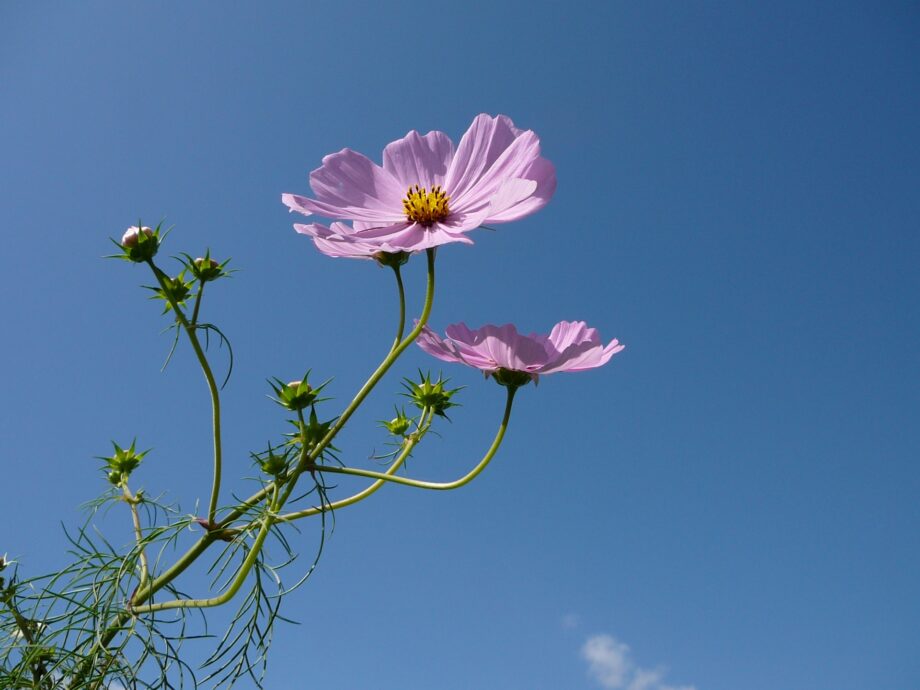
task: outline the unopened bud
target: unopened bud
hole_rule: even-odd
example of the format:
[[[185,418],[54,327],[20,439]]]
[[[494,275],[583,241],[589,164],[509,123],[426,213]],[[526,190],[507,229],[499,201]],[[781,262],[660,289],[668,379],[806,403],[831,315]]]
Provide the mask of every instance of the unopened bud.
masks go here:
[[[127,229],[123,235],[121,244],[127,248],[132,248],[137,246],[140,233],[142,233],[148,237],[153,236],[153,231],[150,227],[144,226],[140,227],[136,226],[132,226]]]
[[[209,258],[197,257],[194,262],[197,268],[201,269],[212,268],[216,268],[220,265],[216,260]]]
[[[193,272],[198,279],[202,282],[207,282],[215,280],[225,274],[220,263],[209,256],[196,258],[192,263]]]
[[[124,253],[119,257],[137,263],[151,260],[157,253],[160,241],[159,226],[155,230],[145,226],[131,226],[123,234],[120,246]]]

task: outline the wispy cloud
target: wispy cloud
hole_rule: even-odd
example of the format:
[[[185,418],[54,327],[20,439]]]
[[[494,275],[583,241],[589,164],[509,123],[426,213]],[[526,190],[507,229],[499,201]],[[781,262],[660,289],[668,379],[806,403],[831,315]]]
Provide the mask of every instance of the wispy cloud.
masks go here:
[[[674,686],[663,682],[665,672],[662,668],[650,669],[641,668],[634,662],[629,646],[608,634],[598,634],[588,638],[581,649],[581,656],[588,664],[588,673],[602,687],[609,690],[696,690],[694,686]]]
[[[578,627],[580,621],[578,615],[574,613],[568,613],[562,617],[561,622],[561,627],[565,630],[572,630]]]

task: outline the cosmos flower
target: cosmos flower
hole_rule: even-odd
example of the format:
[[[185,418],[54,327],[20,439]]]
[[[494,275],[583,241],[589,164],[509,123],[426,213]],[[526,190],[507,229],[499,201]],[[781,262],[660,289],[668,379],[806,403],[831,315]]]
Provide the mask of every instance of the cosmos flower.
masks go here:
[[[385,244],[398,251],[417,251],[452,242],[472,243],[465,233],[482,225],[513,221],[537,211],[549,201],[556,188],[555,170],[551,163],[540,156],[540,141],[534,132],[517,129],[508,117],[483,114],[476,117],[456,148],[448,136],[439,130],[422,135],[414,131],[386,146],[383,153],[383,165],[379,166],[363,155],[347,148],[323,158],[322,166],[310,173],[310,182],[315,198],[283,193],[282,200],[293,212],[355,222],[354,239]],[[325,239],[336,233],[334,229],[328,229]]]
[[[536,381],[539,375],[563,371],[580,371],[601,366],[625,347],[615,339],[604,346],[596,329],[587,327],[586,322],[561,322],[555,325],[549,335],[532,334],[527,336],[519,334],[513,324],[500,326],[488,325],[473,331],[462,323],[448,326],[444,340],[425,326],[416,343],[426,352],[444,361],[457,362],[482,370],[487,376],[494,375],[499,382],[504,384],[521,385],[530,380]]]

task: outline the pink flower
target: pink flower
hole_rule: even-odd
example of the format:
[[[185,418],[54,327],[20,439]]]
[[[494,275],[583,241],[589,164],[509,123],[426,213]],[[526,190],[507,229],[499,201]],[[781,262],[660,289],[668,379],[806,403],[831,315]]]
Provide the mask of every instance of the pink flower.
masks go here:
[[[549,335],[532,334],[528,336],[520,335],[512,323],[501,326],[487,325],[477,330],[471,330],[463,323],[448,326],[444,340],[425,326],[416,343],[426,352],[444,361],[461,363],[484,371],[486,376],[494,375],[500,383],[510,382],[516,386],[531,380],[536,381],[539,375],[563,371],[580,371],[601,366],[625,347],[615,339],[604,346],[596,329],[588,328],[585,322],[572,322],[562,321],[555,326]],[[521,375],[513,377],[512,372]]]
[[[325,240],[332,234],[351,235],[356,240],[385,244],[396,251],[417,251],[452,242],[473,243],[465,234],[485,223],[494,224],[520,219],[544,207],[557,187],[553,164],[540,156],[540,142],[534,132],[517,129],[507,116],[477,115],[456,149],[447,134],[434,130],[423,136],[414,131],[384,148],[382,168],[360,153],[347,149],[324,157],[321,167],[310,173],[310,184],[316,199],[284,193],[281,200],[294,212],[356,222],[354,231],[338,233],[327,227]],[[316,239],[324,226],[312,225]],[[334,243],[341,251],[349,240]]]

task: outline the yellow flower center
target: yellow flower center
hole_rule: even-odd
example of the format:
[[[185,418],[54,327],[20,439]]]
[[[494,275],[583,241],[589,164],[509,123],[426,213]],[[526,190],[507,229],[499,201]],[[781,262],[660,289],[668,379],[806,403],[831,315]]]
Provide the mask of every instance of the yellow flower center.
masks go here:
[[[446,218],[449,214],[448,202],[450,198],[445,193],[439,185],[433,186],[430,192],[425,188],[416,184],[414,187],[410,186],[406,197],[403,201],[404,211],[408,220],[427,227]]]

